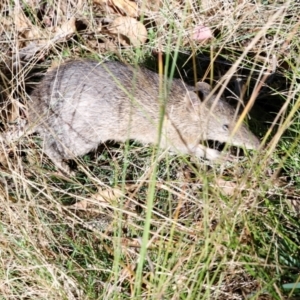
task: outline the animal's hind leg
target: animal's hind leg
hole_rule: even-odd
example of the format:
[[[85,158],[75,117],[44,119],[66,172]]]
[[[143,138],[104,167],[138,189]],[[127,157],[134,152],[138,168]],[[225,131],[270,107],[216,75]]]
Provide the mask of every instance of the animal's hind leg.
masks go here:
[[[55,140],[47,138],[44,138],[44,149],[43,149],[46,155],[48,156],[58,169],[68,174],[72,174],[71,173],[69,166],[63,161],[64,157],[60,152],[58,149],[57,144],[57,143]]]

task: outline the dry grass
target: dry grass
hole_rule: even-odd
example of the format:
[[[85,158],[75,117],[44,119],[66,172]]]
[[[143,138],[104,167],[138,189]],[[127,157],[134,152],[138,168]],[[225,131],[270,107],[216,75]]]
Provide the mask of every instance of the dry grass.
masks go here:
[[[243,81],[241,98],[255,104],[252,112],[251,127],[266,145],[265,149],[245,161],[221,167],[211,167],[191,157],[181,157],[159,152],[132,142],[122,145],[114,144],[103,146],[94,153],[78,159],[76,176],[71,177],[60,174],[42,153],[41,144],[37,136],[24,138],[12,145],[1,145],[0,198],[0,299],[262,299],[290,299],[299,297],[299,289],[284,289],[282,284],[299,282],[299,223],[296,209],[300,200],[299,127],[299,19],[300,5],[295,1],[147,1],[72,1],[68,0],[47,2],[27,0],[10,2],[5,0],[0,5],[0,96],[2,107],[2,129],[6,131],[12,122],[25,115],[27,94],[32,88],[37,72],[70,58],[81,57],[116,59],[149,65],[163,54],[164,62],[172,68],[176,62],[184,78],[193,80],[196,65],[198,78],[209,78],[220,87],[233,89],[237,78]],[[126,16],[145,25],[148,38],[146,42],[135,27],[126,37],[115,34],[112,28],[113,20]],[[210,27],[215,38],[205,41],[195,41],[194,31],[199,25]]]

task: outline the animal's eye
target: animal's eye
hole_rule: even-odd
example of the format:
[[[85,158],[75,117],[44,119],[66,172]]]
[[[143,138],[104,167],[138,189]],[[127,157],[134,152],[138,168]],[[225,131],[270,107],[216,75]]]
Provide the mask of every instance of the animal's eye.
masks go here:
[[[226,124],[225,123],[222,127],[224,131],[228,131],[229,130],[229,126]]]

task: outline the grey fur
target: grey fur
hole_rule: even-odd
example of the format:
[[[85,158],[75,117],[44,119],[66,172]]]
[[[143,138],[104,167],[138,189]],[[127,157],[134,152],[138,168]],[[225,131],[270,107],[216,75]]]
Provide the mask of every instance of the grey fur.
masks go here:
[[[28,113],[28,128],[40,134],[44,142],[44,151],[61,170],[69,171],[64,161],[87,153],[105,141],[112,140],[123,142],[131,138],[145,144],[157,144],[159,137],[159,131],[158,127],[161,119],[162,103],[165,99],[166,104],[160,143],[160,147],[183,153],[187,153],[213,160],[219,157],[220,153],[199,143],[204,140],[216,140],[220,142],[227,142],[235,146],[255,149],[259,148],[259,140],[242,124],[233,137],[231,134],[235,124],[235,110],[222,99],[217,99],[214,95],[202,102],[195,91],[207,98],[211,87],[205,83],[198,83],[196,88],[187,85],[177,78],[172,81],[169,92],[166,97],[160,97],[160,90],[161,82],[158,74],[143,68],[136,68],[117,62],[111,62],[99,63],[95,61],[82,60],[75,60],[66,63],[48,72],[31,95]]]

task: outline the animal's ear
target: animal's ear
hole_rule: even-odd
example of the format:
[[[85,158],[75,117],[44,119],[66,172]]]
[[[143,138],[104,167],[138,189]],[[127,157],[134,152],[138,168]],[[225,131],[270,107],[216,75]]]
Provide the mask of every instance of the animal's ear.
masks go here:
[[[201,100],[203,100],[208,96],[212,89],[210,85],[209,84],[205,82],[200,82],[200,81],[196,83],[194,91],[199,93],[199,98],[200,96]]]
[[[211,86],[208,84],[204,82],[197,82],[195,87],[192,91],[188,91],[185,98],[186,98],[186,101],[187,107],[189,110],[194,109],[194,110],[200,107],[201,102],[203,102],[211,92]]]
[[[207,96],[211,93],[212,89],[210,85],[208,83],[204,82],[197,82],[195,87],[194,90],[198,95],[201,101],[207,100]],[[208,98],[208,103],[211,98],[211,96],[209,100]]]

